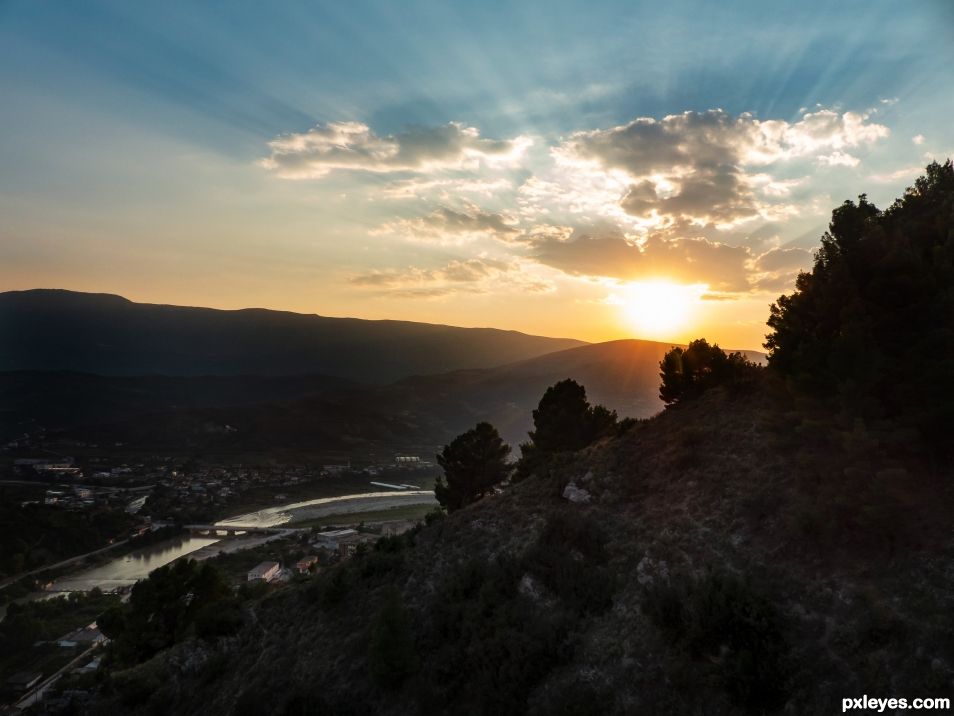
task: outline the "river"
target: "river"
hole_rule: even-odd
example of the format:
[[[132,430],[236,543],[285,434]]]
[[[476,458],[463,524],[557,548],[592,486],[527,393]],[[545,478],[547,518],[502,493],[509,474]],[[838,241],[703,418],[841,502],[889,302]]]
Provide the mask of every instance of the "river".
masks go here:
[[[96,587],[106,591],[130,585],[147,576],[153,570],[186,555],[195,554],[199,559],[213,556],[220,551],[233,551],[258,544],[270,537],[248,537],[230,538],[217,548],[208,547],[224,539],[205,536],[183,536],[157,543],[132,552],[100,566],[62,577],[54,581],[51,592],[88,591]],[[231,517],[215,523],[224,527],[271,527],[338,514],[345,515],[417,504],[437,504],[432,491],[408,490],[399,492],[362,493],[315,499],[272,507],[255,512]]]

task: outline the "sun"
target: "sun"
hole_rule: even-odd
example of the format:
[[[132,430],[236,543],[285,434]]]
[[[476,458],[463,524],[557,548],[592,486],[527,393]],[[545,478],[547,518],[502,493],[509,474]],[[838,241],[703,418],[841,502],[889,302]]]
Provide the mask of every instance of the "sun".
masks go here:
[[[639,332],[641,337],[654,338],[673,338],[690,325],[702,295],[707,290],[707,286],[701,284],[685,285],[664,281],[628,283],[613,302],[621,306],[626,322]]]

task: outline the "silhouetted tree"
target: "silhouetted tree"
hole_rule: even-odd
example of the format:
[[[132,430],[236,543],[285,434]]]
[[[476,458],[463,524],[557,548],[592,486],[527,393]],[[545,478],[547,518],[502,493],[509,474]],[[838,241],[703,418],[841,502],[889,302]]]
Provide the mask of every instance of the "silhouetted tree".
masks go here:
[[[436,457],[444,472],[443,479],[439,478],[435,486],[435,494],[439,502],[450,511],[459,509],[481,498],[508,476],[511,468],[505,461],[510,452],[510,446],[503,442],[496,428],[485,422],[480,422],[472,429],[458,436]]]
[[[547,389],[533,413],[534,429],[529,432],[530,442],[521,444],[521,457],[517,467],[517,479],[527,476],[551,457],[562,453],[578,451],[600,438],[615,432],[617,424],[617,414],[601,405],[592,406],[587,400],[585,388],[572,379],[566,379],[555,384]]]
[[[891,418],[905,428],[915,428],[936,447],[948,442],[954,419],[954,253],[954,169],[950,160],[944,164],[932,163],[921,177],[888,210],[880,211],[861,194],[857,203],[848,201],[833,211],[829,230],[823,237],[811,272],[798,276],[795,292],[779,298],[771,309],[766,347],[769,351],[769,364],[799,389],[837,402],[843,410],[860,417]]]
[[[698,394],[715,385],[736,382],[748,372],[754,369],[754,365],[739,352],[728,354],[716,344],[711,345],[704,339],[693,340],[686,348],[675,347],[666,353],[660,364],[660,397],[668,406]]]
[[[585,388],[573,380],[566,379],[548,388],[537,407],[533,412],[534,429],[529,435],[534,445],[539,449],[546,452],[558,452],[578,450],[587,445],[590,437],[590,419],[591,407],[587,400]]]

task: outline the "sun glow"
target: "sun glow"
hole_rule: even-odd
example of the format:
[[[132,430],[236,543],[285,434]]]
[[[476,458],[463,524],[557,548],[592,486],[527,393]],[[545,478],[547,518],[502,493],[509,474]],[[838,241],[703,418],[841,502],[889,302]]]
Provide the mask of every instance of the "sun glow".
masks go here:
[[[690,326],[701,298],[708,287],[703,284],[684,285],[663,281],[631,283],[626,285],[618,295],[614,296],[611,302],[620,306],[627,323],[640,333],[638,337],[676,339],[679,333]]]

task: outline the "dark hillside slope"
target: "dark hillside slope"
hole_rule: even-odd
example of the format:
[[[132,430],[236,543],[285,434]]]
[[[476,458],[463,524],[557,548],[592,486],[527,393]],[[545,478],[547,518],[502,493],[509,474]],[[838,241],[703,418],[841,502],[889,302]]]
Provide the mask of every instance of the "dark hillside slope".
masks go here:
[[[260,376],[105,376],[67,371],[0,371],[0,439],[15,437],[42,427],[49,432],[86,426],[135,420],[149,414],[197,410],[284,401],[355,387],[350,380],[321,375],[268,377]]]
[[[263,714],[716,714],[837,713],[843,698],[857,694],[945,696],[954,688],[954,591],[951,478],[883,454],[856,431],[844,430],[820,413],[795,412],[787,399],[766,382],[735,396],[718,387],[579,454],[547,478],[537,475],[400,539],[383,540],[374,549],[299,585],[246,604],[245,626],[236,636],[214,642],[190,640],[136,668],[114,672],[92,713]],[[560,494],[570,480],[591,494],[590,502],[567,502]]]
[[[376,446],[400,451],[422,446],[431,451],[481,420],[496,425],[504,439],[515,446],[526,439],[531,413],[547,386],[568,377],[588,386],[591,400],[615,410],[622,416],[646,418],[663,408],[658,396],[659,361],[672,344],[633,340],[620,340],[565,350],[495,368],[459,371],[407,378],[389,386],[340,390],[320,390],[321,378],[260,379],[249,386],[247,396],[261,395],[261,401],[232,399],[231,403],[201,403],[201,396],[214,397],[213,386],[252,379],[228,378],[128,378],[96,379],[111,387],[105,395],[119,400],[141,380],[135,404],[127,408],[135,419],[122,419],[119,406],[103,405],[103,399],[57,404],[71,422],[59,425],[72,428],[70,436],[167,448],[174,445],[229,451],[284,447],[295,449],[326,446],[341,449],[369,450]],[[191,380],[198,394],[171,411],[168,398],[146,414],[143,402],[159,385],[180,386],[188,386]],[[98,410],[70,416],[70,405],[98,406]],[[300,382],[303,396],[293,400],[289,393]],[[224,424],[237,428],[237,432],[222,431]],[[3,394],[4,374],[0,374],[0,398]],[[750,351],[749,356],[757,361],[763,356]],[[34,414],[41,406],[30,406]]]
[[[466,328],[399,321],[375,321],[326,317],[260,309],[224,310],[134,303],[118,296],[53,290],[34,290],[0,293],[0,370],[68,370],[109,375],[287,375],[320,374],[337,376],[362,383],[385,384],[409,375],[454,369],[490,367],[584,344],[577,340],[540,337],[489,328]]]
[[[428,376],[416,376],[374,391],[377,400],[393,406],[437,417],[446,423],[451,437],[480,421],[490,421],[513,446],[525,440],[531,425],[531,412],[547,387],[568,377],[586,386],[589,400],[615,410],[621,417],[648,418],[664,407],[659,398],[659,362],[673,344],[631,339],[598,343],[560,351],[487,370],[473,371],[458,371]],[[747,357],[758,362],[764,358],[764,354],[746,350]]]

